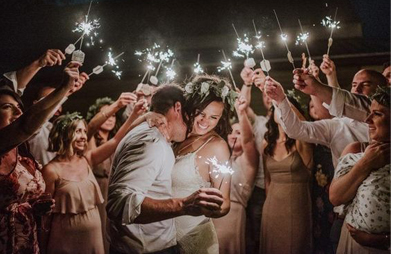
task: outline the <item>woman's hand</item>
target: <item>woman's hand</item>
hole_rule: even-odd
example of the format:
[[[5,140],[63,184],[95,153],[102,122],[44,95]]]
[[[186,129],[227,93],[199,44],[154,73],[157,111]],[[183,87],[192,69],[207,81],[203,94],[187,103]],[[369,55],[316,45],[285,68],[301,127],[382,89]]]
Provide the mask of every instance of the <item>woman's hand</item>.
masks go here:
[[[39,197],[32,205],[33,210],[36,215],[41,216],[50,214],[53,209],[54,209],[55,205],[55,201],[51,196],[49,193],[45,193],[40,196]]]
[[[168,131],[168,123],[166,118],[164,115],[153,112],[147,112],[149,113],[145,114],[145,119],[149,126],[150,127],[157,127],[161,134],[162,134],[168,141],[170,137]]]
[[[249,104],[246,99],[242,96],[240,96],[235,102],[235,108],[237,113],[240,114],[246,114],[246,111],[249,105]]]
[[[134,115],[139,116],[147,112],[148,111],[148,107],[147,102],[145,99],[141,99],[136,103],[135,104],[133,108],[132,113],[132,114],[136,114]]]
[[[372,169],[378,169],[383,167],[387,164],[390,164],[391,160],[391,143],[373,142],[366,148],[363,158],[362,158],[367,165]]]
[[[251,86],[253,83],[253,70],[247,67],[244,67],[241,72],[240,75],[244,83],[244,85],[249,86]]]
[[[366,232],[362,231],[359,230],[350,225],[351,224],[346,223],[346,227],[348,230],[352,238],[359,244],[363,246],[365,246],[383,249],[388,249],[390,246],[390,237],[382,234],[370,234]]]
[[[41,56],[38,60],[39,66],[42,67],[58,65],[62,65],[62,61],[66,59],[66,58],[62,51],[58,49],[50,49],[46,51],[46,53]]]
[[[133,93],[129,92],[123,92],[125,93],[121,93],[121,94],[116,102],[117,102],[117,105],[120,109],[124,107],[129,104],[134,103],[136,103],[137,99],[137,95]]]
[[[324,54],[326,55],[323,55],[323,60],[320,66],[321,71],[327,76],[332,76],[330,75],[336,74],[336,67],[334,62],[330,59],[328,55]]]
[[[266,77],[262,69],[258,68],[259,69],[254,70],[252,77],[252,81],[256,87],[257,87],[262,91],[263,88],[266,80]]]
[[[276,81],[272,78],[268,76],[266,79],[265,86],[265,88],[264,86],[266,92],[269,97],[279,103],[283,101],[284,100],[286,96],[284,92],[284,90],[281,84]]]

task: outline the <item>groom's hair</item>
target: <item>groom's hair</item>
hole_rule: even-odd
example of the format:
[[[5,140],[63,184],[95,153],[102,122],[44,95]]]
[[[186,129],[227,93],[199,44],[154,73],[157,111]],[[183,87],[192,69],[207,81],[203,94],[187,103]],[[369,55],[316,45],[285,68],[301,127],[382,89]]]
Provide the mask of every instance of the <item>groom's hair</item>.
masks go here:
[[[186,100],[184,96],[183,89],[179,85],[175,84],[165,84],[159,87],[155,93],[152,97],[150,110],[160,114],[164,115],[168,112],[171,107],[174,107],[176,102],[180,102],[182,107],[182,114],[185,113]],[[183,117],[185,121],[185,115],[183,114]]]

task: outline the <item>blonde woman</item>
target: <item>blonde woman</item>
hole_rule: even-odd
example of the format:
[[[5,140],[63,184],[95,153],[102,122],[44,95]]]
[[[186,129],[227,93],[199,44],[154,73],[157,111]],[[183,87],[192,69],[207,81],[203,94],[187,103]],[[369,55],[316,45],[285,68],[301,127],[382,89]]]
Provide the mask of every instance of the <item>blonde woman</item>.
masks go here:
[[[92,167],[107,159],[115,150],[120,141],[130,128],[131,123],[144,111],[144,100],[137,103],[132,114],[112,139],[95,149],[87,152],[87,124],[77,112],[59,117],[50,133],[50,150],[56,152],[57,156],[47,165],[43,169],[43,174],[46,184],[46,191],[51,193],[56,202],[52,215],[48,222],[49,231],[47,245],[47,253],[104,253],[101,223],[98,207],[104,201],[98,184],[92,172]]]

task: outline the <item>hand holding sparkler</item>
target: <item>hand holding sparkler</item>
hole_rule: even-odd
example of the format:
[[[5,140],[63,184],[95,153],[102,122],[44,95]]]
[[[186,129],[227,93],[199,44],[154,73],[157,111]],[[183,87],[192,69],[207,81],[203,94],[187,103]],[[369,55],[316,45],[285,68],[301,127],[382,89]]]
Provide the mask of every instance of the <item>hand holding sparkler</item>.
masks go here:
[[[246,114],[246,111],[249,106],[249,103],[244,96],[240,96],[235,102],[235,108],[238,114]]]
[[[318,96],[317,94],[317,90],[319,85],[322,85],[311,73],[309,69],[295,69],[293,72],[293,79],[294,87],[302,92],[306,94]]]
[[[284,90],[281,84],[270,77],[267,77],[266,80],[265,85],[264,87],[265,91],[269,97],[277,102],[278,104],[282,102],[286,97]]]
[[[262,92],[263,90],[266,78],[266,76],[263,71],[263,70],[259,68],[260,69],[256,69],[253,74],[252,80],[255,86],[261,90]]]
[[[182,202],[184,214],[195,216],[206,215],[204,216],[208,217],[220,216],[221,206],[224,201],[221,191],[215,188],[201,188],[189,196],[185,198],[183,198]]]
[[[75,82],[74,88],[68,92],[67,97],[73,93],[80,90],[89,78],[89,77],[85,72],[81,72],[79,75],[78,79]]]
[[[240,75],[244,83],[244,85],[249,86],[251,87],[253,83],[253,70],[247,67],[244,67],[241,72]]]
[[[340,87],[337,77],[337,73],[335,64],[329,57],[327,54],[323,55],[323,60],[320,66],[321,71],[325,74],[328,82],[328,85],[334,87]]]
[[[66,59],[65,55],[60,50],[56,49],[49,49],[38,59],[38,63],[40,67],[52,66],[57,65],[62,65],[62,61]]]

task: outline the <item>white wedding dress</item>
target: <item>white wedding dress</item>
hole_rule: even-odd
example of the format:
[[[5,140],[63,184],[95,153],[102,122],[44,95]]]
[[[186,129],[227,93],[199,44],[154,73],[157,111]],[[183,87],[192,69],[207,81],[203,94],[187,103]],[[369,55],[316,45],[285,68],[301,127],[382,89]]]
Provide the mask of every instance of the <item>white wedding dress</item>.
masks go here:
[[[175,221],[177,233],[177,240],[180,251],[185,254],[219,254],[219,249],[218,240],[215,228],[210,218],[203,216],[188,216],[186,215],[175,218]],[[206,187],[210,187],[211,183],[205,181],[199,173],[196,163],[196,153],[206,145],[212,138],[211,138],[206,142],[196,151],[182,156],[177,156],[176,159],[172,174],[172,196],[178,198],[186,197],[201,188]]]

